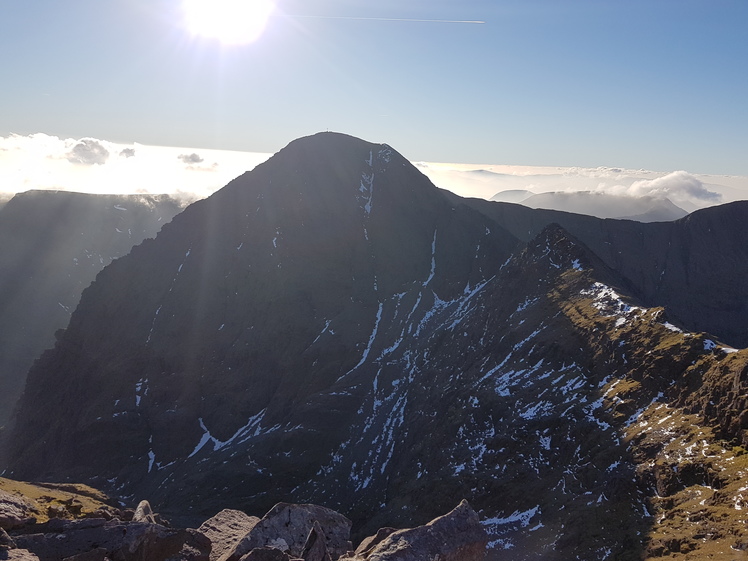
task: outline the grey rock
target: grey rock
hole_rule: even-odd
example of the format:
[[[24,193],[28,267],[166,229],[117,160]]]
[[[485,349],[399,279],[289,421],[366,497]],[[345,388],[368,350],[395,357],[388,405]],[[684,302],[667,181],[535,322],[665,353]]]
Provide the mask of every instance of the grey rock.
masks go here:
[[[4,529],[0,528],[0,551],[5,550],[14,549],[17,547],[15,543],[11,537],[7,533]]]
[[[212,547],[211,540],[199,531],[194,529],[187,529],[188,536],[181,550],[175,555],[170,557],[165,561],[209,561]]]
[[[355,554],[360,555],[365,555],[377,545],[390,535],[398,530],[397,528],[387,527],[379,529],[375,535],[365,538],[355,550]]]
[[[221,557],[219,561],[237,561],[254,549],[269,546],[288,552],[293,557],[300,557],[312,529],[317,521],[324,538],[324,542],[331,558],[336,559],[351,549],[350,538],[351,521],[343,515],[332,510],[318,505],[279,503],[273,507],[231,551]]]
[[[151,507],[147,500],[142,500],[138,505],[133,516],[132,521],[135,522],[147,523],[156,524],[158,523]]]
[[[112,561],[162,561],[179,553],[188,537],[187,531],[183,529],[171,529],[157,524],[133,523],[127,524],[127,530],[120,548],[111,554]]]
[[[12,529],[32,523],[36,519],[32,516],[33,506],[28,501],[21,497],[7,492],[0,489],[0,528],[5,529]]]
[[[210,540],[212,547],[210,554],[210,561],[214,561],[231,552],[241,539],[249,533],[260,520],[258,517],[248,515],[240,510],[224,509],[201,525],[197,530]]]
[[[306,561],[332,561],[325,543],[325,537],[321,527],[316,520],[310,531],[300,556]]]
[[[488,537],[480,523],[477,515],[465,499],[460,505],[446,515],[439,517],[420,527],[395,531],[378,543],[370,542],[368,549],[341,558],[340,561],[422,561],[426,560],[453,561],[481,561],[485,556]]]
[[[18,547],[31,551],[42,561],[57,561],[87,553],[99,548],[104,549],[108,557],[114,561],[162,561],[179,553],[190,534],[185,530],[170,529],[159,525],[143,523],[131,523],[127,524],[116,521],[107,522],[101,519],[85,519],[71,521],[55,520],[46,525],[47,533],[28,534],[16,536],[15,540]]]
[[[0,551],[0,560],[6,561],[40,561],[38,557],[29,551],[24,549],[13,549],[11,550],[6,550]]]

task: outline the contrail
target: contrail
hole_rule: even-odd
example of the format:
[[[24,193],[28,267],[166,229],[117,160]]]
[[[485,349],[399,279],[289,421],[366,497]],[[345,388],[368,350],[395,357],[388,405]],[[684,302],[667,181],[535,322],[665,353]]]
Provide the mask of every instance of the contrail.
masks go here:
[[[433,19],[398,18],[372,17],[340,16],[301,15],[288,15],[285,17],[296,18],[327,19],[356,20],[374,21],[397,22],[439,23],[462,24],[484,24],[487,22],[480,20],[455,20]]]

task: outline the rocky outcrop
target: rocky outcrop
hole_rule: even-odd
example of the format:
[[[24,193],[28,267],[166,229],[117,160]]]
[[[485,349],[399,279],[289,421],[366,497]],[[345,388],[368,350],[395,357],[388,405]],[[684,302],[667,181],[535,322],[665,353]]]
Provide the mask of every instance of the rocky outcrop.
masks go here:
[[[36,518],[32,515],[35,511],[33,504],[22,496],[14,495],[5,491],[0,488],[0,529],[7,530],[27,525],[36,521]]]
[[[28,483],[0,477],[0,527],[15,528],[35,523],[44,523],[53,518],[70,519],[84,517],[90,517],[111,519],[117,517],[124,520],[124,513],[112,506],[109,498],[101,492],[89,486],[80,484]]]
[[[159,524],[139,520],[160,515],[151,512],[147,501],[140,502],[132,521],[94,519],[63,520],[56,519],[18,531],[13,538],[0,529],[0,559],[51,561],[212,561],[217,558],[226,561],[336,561],[343,558],[352,561],[421,561],[427,559],[437,559],[445,561],[480,561],[484,556],[487,537],[475,513],[465,501],[449,513],[421,527],[405,530],[383,529],[373,538],[365,539],[354,554],[349,539],[350,521],[341,514],[321,506],[280,503],[261,519],[250,517],[238,511],[225,510],[203,523],[200,530],[167,528]],[[249,528],[248,533],[237,544],[237,529]],[[234,543],[232,550],[225,550]]]
[[[449,513],[434,520],[423,526],[390,532],[379,541],[375,539],[363,542],[353,555],[341,557],[339,561],[418,561],[438,559],[440,561],[480,561],[485,557],[488,535],[480,523],[478,516],[464,499],[461,504]]]
[[[93,555],[92,551],[100,548],[105,550],[108,557],[115,561],[163,561],[181,551],[189,536],[185,529],[171,529],[155,524],[133,522],[127,523],[120,521],[106,521],[102,519],[82,519],[71,521],[56,520],[51,522],[39,533],[17,535],[14,538],[18,548],[29,550],[43,561],[60,561],[69,557],[84,554]]]
[[[323,556],[327,551],[332,559],[336,559],[353,548],[350,542],[351,521],[339,513],[327,508],[311,504],[298,505],[286,503],[278,503],[238,542],[232,550],[220,557],[218,561],[237,561],[256,548],[272,547],[288,553],[292,557],[299,558],[307,548],[307,555]]]

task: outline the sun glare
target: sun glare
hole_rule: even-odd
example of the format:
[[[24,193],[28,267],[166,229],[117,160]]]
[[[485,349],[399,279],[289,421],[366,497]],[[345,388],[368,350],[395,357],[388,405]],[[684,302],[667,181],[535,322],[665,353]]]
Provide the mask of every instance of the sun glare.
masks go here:
[[[217,40],[225,44],[238,45],[250,43],[258,39],[264,30],[274,7],[273,0],[182,0],[187,28],[193,34]]]

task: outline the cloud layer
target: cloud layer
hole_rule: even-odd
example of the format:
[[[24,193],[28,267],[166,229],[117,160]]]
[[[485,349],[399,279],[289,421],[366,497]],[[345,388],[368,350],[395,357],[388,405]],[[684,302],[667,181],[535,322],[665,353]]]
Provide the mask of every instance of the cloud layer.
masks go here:
[[[206,197],[239,175],[267,159],[269,154],[252,153],[186,148],[157,147],[137,144],[118,144],[95,138],[65,139],[39,133],[27,136],[15,135],[0,138],[0,193],[13,193],[34,189],[49,189],[96,193],[168,193],[182,196],[188,200]],[[501,191],[526,190],[534,194],[557,192],[563,193],[586,192],[633,197],[647,196],[669,200],[689,212],[707,206],[748,198],[748,177],[695,175],[685,171],[659,172],[615,168],[539,167],[503,165],[473,165],[418,162],[416,166],[437,185],[463,196],[489,199]]]
[[[532,194],[589,192],[635,198],[644,197],[667,199],[689,212],[699,208],[748,198],[748,176],[711,176],[692,174],[685,171],[659,172],[615,168],[541,167],[498,165],[479,166],[459,164],[444,164],[420,162],[416,166],[438,186],[453,191],[462,196],[490,199],[499,193],[510,192],[499,199],[515,202]],[[521,191],[530,191],[521,197]]]
[[[676,171],[652,180],[643,180],[635,181],[624,193],[633,196],[649,195],[662,198],[679,199],[692,199],[718,205],[723,197],[715,191],[710,191],[701,180],[695,176],[684,171]]]
[[[147,146],[118,144],[95,138],[65,139],[39,133],[27,136],[15,135],[0,138],[0,192],[13,193],[36,189],[47,189],[94,193],[166,193],[192,200],[205,197],[268,158],[269,154]]]

